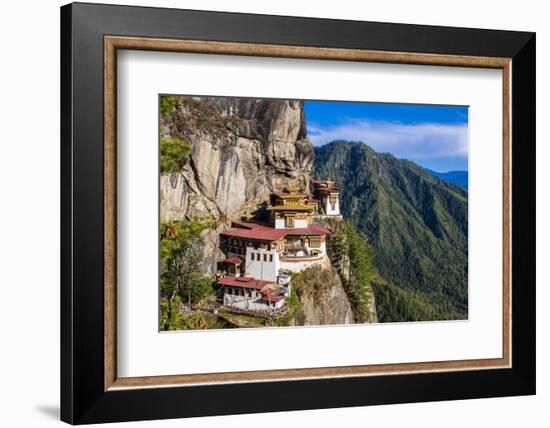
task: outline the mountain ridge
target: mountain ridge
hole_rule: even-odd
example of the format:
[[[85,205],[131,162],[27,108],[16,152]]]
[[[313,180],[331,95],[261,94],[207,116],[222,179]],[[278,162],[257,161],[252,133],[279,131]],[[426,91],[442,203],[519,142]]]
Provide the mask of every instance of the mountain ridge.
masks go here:
[[[431,314],[432,319],[467,319],[468,296],[467,291],[467,238],[468,228],[467,191],[458,186],[435,177],[423,168],[410,161],[397,159],[393,155],[378,153],[364,143],[338,140],[315,148],[314,172],[318,177],[334,179],[341,190],[341,207],[343,215],[356,226],[375,249],[375,264],[384,280],[375,292],[378,308],[385,306],[383,286],[394,287],[405,292],[413,292],[419,300],[418,305],[425,306],[391,313],[380,311],[379,316],[380,321],[394,321],[415,320],[414,313]]]
[[[456,170],[444,172],[439,172],[432,170],[428,168],[424,168],[432,175],[441,179],[457,185],[467,190],[468,188],[468,171],[462,170]]]

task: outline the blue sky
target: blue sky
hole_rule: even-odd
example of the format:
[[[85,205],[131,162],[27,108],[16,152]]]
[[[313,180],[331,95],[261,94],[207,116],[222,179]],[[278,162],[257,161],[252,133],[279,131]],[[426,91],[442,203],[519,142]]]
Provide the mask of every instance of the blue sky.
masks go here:
[[[344,102],[320,101],[305,101],[305,107],[308,135],[314,145],[321,145],[337,139],[341,139],[364,142],[379,152],[391,153],[398,158],[410,160],[424,167],[441,172],[468,169],[468,108],[461,106],[445,106]]]

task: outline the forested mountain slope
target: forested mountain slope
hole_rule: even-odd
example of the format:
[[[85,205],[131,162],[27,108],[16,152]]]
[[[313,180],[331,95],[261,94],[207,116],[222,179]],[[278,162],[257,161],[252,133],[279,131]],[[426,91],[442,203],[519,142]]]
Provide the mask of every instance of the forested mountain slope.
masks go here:
[[[341,210],[345,218],[356,226],[375,250],[375,263],[382,278],[375,288],[378,317],[380,321],[403,321],[419,319],[467,319],[468,291],[467,275],[468,271],[468,218],[467,191],[458,186],[434,177],[424,169],[409,161],[397,159],[391,155],[378,153],[362,142],[335,141],[315,149],[315,177],[334,179],[341,190]]]

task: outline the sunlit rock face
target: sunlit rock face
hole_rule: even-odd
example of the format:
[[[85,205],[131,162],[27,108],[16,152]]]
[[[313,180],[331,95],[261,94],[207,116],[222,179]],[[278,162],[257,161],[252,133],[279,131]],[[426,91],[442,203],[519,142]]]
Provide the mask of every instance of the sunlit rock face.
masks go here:
[[[199,215],[207,215],[225,219],[237,218],[243,212],[268,199],[270,193],[275,190],[281,190],[293,183],[303,190],[308,190],[313,162],[313,146],[307,137],[303,105],[301,101],[218,98],[189,98],[191,109],[186,103],[161,118],[161,137],[178,138],[187,137],[192,143],[192,152],[190,160],[181,173],[162,176],[160,184],[161,220],[183,220]]]
[[[304,315],[303,324],[308,325],[354,324],[354,315],[349,301],[339,276],[335,269],[330,265],[330,261],[326,261],[325,265],[321,266],[312,267],[302,272],[296,279],[293,285],[296,288],[298,296],[302,306]]]

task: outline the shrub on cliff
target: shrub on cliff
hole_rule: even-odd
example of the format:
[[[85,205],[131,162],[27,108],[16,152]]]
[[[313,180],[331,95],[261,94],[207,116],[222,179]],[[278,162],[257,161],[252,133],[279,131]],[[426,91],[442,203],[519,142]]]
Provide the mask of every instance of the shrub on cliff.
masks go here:
[[[167,174],[175,172],[180,172],[190,156],[192,148],[190,142],[182,139],[170,138],[161,138],[160,143],[160,173]]]
[[[357,322],[366,322],[369,320],[370,312],[373,296],[372,283],[378,277],[378,273],[374,265],[374,253],[372,248],[361,234],[357,230],[353,224],[347,222],[345,231],[348,244],[349,268],[349,280],[343,283],[349,298]]]

